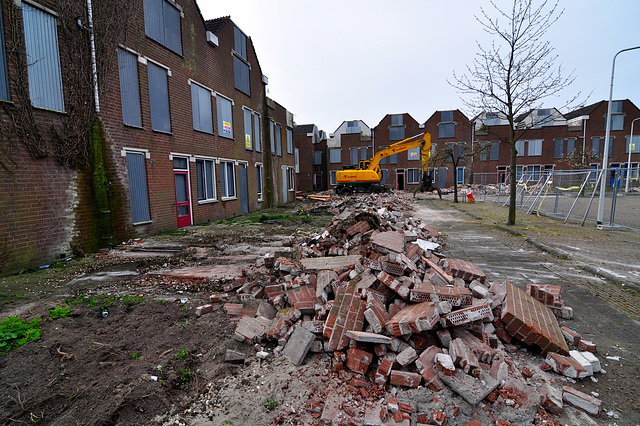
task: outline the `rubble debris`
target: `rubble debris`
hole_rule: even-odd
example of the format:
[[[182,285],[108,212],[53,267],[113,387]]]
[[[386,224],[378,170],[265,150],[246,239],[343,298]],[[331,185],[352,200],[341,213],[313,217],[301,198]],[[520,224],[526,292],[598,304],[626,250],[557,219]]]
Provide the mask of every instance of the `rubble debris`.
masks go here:
[[[572,387],[564,386],[562,390],[562,397],[563,401],[577,408],[581,409],[594,417],[598,417],[601,412],[601,407],[602,401],[597,398],[579,391]]]
[[[251,311],[218,295],[211,303],[226,302],[222,307],[232,321],[237,321],[235,339],[250,344],[268,341],[278,345],[272,356],[284,355],[295,365],[302,365],[309,352],[321,354],[338,378],[354,387],[359,397],[367,398],[391,385],[411,389],[424,386],[436,394],[447,387],[476,409],[520,411],[530,424],[536,415],[543,420],[563,411],[563,400],[578,400],[574,393],[560,390],[546,382],[540,392],[527,384],[546,374],[536,367],[522,365],[516,361],[518,348],[513,345],[537,346],[546,356],[547,368],[574,379],[580,379],[601,370],[593,342],[584,341],[570,328],[559,326],[558,319],[568,318],[559,286],[528,284],[526,292],[507,281],[490,283],[479,266],[463,260],[447,258],[440,253],[439,233],[411,216],[409,203],[398,197],[374,195],[325,203],[336,216],[325,230],[311,237],[289,238],[283,242],[288,250],[264,257],[264,264],[227,283],[228,292],[236,293],[241,300],[262,299],[256,310]],[[412,406],[389,397],[386,404],[370,400],[365,404],[345,401],[338,393],[332,393],[312,407],[315,419],[326,424],[358,417],[365,425],[410,424]],[[417,414],[419,423],[446,424],[459,414],[460,408],[453,410],[440,405]],[[495,424],[510,424],[516,417],[504,411]],[[593,401],[589,400],[588,410],[595,412]]]

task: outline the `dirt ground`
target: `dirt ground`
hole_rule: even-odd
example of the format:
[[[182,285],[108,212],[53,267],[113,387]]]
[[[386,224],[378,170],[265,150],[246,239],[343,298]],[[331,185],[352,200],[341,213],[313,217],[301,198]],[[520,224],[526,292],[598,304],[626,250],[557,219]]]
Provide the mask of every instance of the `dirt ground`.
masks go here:
[[[233,341],[234,325],[217,303],[212,313],[197,317],[194,311],[210,294],[221,293],[221,283],[165,277],[148,273],[155,270],[220,263],[226,257],[230,268],[239,256],[256,256],[282,248],[282,238],[298,235],[308,235],[323,228],[331,218],[325,210],[314,212],[309,202],[206,226],[195,226],[185,231],[168,233],[143,240],[143,244],[123,245],[125,250],[99,254],[0,279],[0,318],[17,315],[25,321],[42,317],[41,337],[0,357],[0,424],[22,424],[35,423],[57,425],[86,424],[106,425],[153,424],[242,424],[261,425],[280,420],[289,424],[309,424],[313,419],[302,416],[317,401],[342,403],[351,401],[345,385],[350,382],[349,374],[332,372],[329,358],[318,355],[309,356],[302,368],[293,367],[284,357],[260,362],[255,356],[255,348]],[[616,373],[616,378],[626,390],[637,389],[638,363]],[[614,418],[594,420],[572,409],[568,419],[575,424],[615,424]],[[247,362],[238,364],[224,361],[228,348],[246,354]],[[51,310],[60,306],[71,308],[71,315],[65,318],[50,319]],[[637,404],[632,397],[630,401],[620,401],[622,409],[637,410]],[[428,398],[411,392],[401,391],[398,398]],[[462,415],[470,419],[479,413],[469,412]],[[366,410],[354,402],[354,410]]]

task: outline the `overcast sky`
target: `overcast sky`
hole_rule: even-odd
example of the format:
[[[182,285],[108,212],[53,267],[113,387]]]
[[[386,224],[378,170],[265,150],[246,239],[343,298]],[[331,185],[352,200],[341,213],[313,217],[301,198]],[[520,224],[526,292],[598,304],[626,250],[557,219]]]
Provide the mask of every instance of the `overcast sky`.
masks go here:
[[[478,51],[476,41],[487,46],[491,41],[473,16],[480,14],[479,4],[492,11],[489,1],[455,0],[451,1],[417,0],[224,0],[198,0],[205,20],[230,15],[234,23],[252,39],[263,73],[269,78],[268,95],[293,113],[297,124],[313,123],[330,134],[345,120],[361,119],[372,128],[387,114],[408,112],[419,122],[424,122],[437,110],[460,109],[469,114],[462,103],[460,94],[446,82],[456,73],[463,73]],[[608,100],[613,56],[619,50],[640,45],[640,0],[560,0],[564,13],[547,34],[567,73],[574,71],[577,80],[558,98],[549,98],[544,107],[560,106],[579,91],[588,103]],[[616,61],[613,99],[629,99],[640,107],[640,49],[620,54]],[[498,5],[511,5],[510,0],[497,0]]]

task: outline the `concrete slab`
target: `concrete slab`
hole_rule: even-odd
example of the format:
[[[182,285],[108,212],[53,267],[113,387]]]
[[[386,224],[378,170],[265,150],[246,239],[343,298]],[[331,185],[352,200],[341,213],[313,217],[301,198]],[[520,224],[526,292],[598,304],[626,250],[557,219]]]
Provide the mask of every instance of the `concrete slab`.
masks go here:
[[[301,263],[305,271],[309,272],[314,271],[329,270],[333,269],[350,268],[354,267],[356,263],[357,263],[361,260],[362,256],[358,255],[349,255],[345,256],[326,257],[316,258],[306,258],[301,260]]]
[[[293,364],[298,366],[301,365],[310,349],[315,339],[315,335],[301,326],[297,326],[288,341],[283,352],[286,357],[290,359]]]
[[[438,375],[441,380],[455,392],[472,405],[476,405],[499,386],[499,382],[488,374],[483,371],[480,372],[480,377],[477,379],[457,369],[455,375],[451,376],[446,375],[438,370]]]

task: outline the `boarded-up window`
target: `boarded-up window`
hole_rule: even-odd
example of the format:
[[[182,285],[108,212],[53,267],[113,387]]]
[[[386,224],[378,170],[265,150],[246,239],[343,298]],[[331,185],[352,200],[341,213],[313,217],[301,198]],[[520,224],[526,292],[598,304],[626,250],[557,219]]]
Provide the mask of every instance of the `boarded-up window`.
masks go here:
[[[217,113],[218,135],[229,138],[233,138],[232,102],[228,99],[219,95],[216,97],[217,101]]]
[[[57,31],[57,21],[55,17],[23,1],[22,8],[29,88],[31,102],[33,106],[59,111],[64,111],[64,101]]]
[[[392,141],[405,139],[405,127],[403,126],[392,126],[390,127],[389,128],[389,139]]]
[[[286,130],[287,146],[287,152],[290,154],[294,153],[293,152],[293,133],[291,129],[287,128]]]
[[[490,160],[495,161],[499,160],[499,141],[493,141],[492,143],[491,141],[490,156]]]
[[[237,89],[250,96],[251,95],[250,86],[250,69],[249,65],[240,58],[234,55],[233,57],[234,67],[234,82]]]
[[[212,113],[211,104],[211,92],[207,89],[193,82],[191,85],[192,104],[193,118],[193,125],[194,129],[210,133],[213,133]]]
[[[275,133],[276,145],[277,155],[280,156],[282,155],[282,137],[281,126],[280,124],[276,124],[276,129]]]
[[[245,108],[243,114],[244,112],[244,120],[245,138],[244,136],[245,142],[245,148],[249,150],[253,149],[253,127],[252,118],[253,114],[251,110]]]
[[[261,130],[260,119],[260,115],[256,113],[254,113],[254,131],[255,147],[256,151],[260,152],[261,150]]]
[[[555,140],[554,138],[554,158],[559,159],[563,157],[564,151],[564,139],[560,138],[556,138]]]
[[[9,93],[8,80],[6,60],[6,55],[5,48],[3,26],[2,9],[0,6],[0,100],[9,100]]]
[[[145,34],[160,43],[177,53],[182,55],[181,38],[181,12],[174,6],[166,0],[144,0]]]
[[[140,103],[140,98],[138,74],[138,56],[118,47],[118,58],[120,86],[121,102],[123,122],[128,125],[142,127]]]
[[[150,62],[147,65],[148,70],[150,110],[151,114],[151,125],[153,130],[171,132],[171,127],[169,107],[169,103],[167,73],[166,69]]]
[[[129,191],[133,224],[141,223],[150,221],[150,215],[146,174],[145,159],[145,154],[136,152],[126,152],[127,165],[127,169],[129,181]]]

